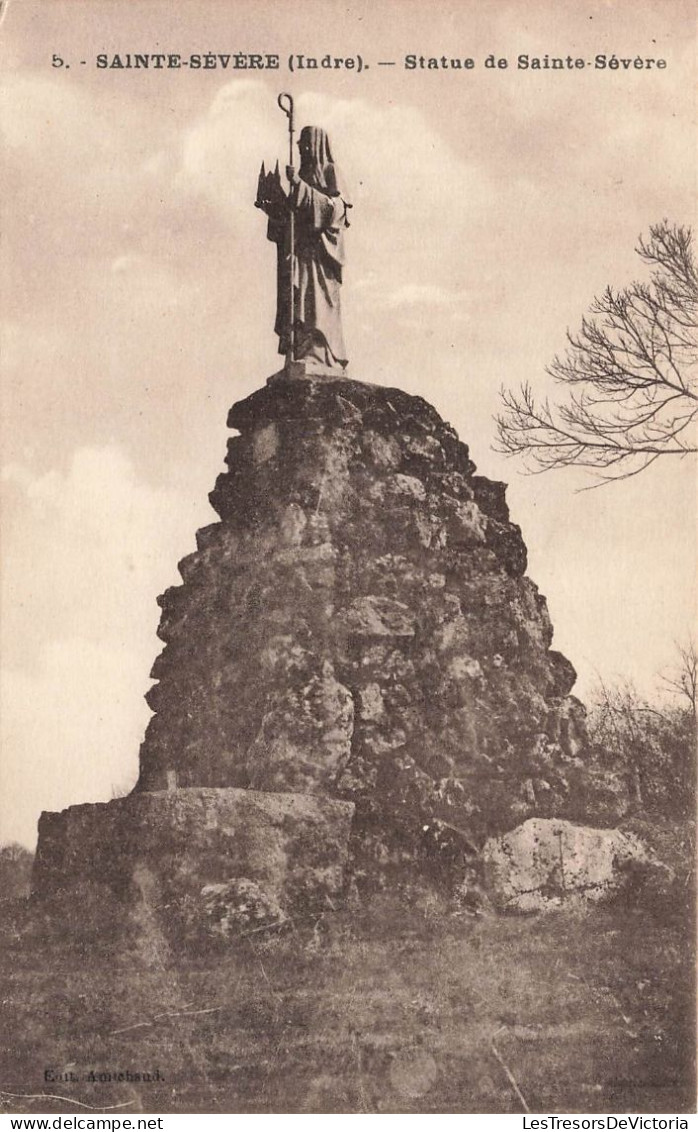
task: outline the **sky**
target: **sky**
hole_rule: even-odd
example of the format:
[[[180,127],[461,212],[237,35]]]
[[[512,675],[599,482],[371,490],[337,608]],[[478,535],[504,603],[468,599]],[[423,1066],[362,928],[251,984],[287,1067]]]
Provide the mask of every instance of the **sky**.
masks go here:
[[[3,151],[1,190],[2,252],[2,805],[0,839],[34,844],[38,812],[122,794],[135,783],[139,745],[150,714],[143,698],[159,643],[157,594],[178,581],[177,562],[194,549],[196,529],[216,520],[206,499],[225,457],[227,409],[280,368],[274,335],[275,253],[253,204],[260,161],[286,160],[288,132],[276,95],[289,90],[296,101],[297,122],[325,127],[354,202],[342,299],[351,377],[423,395],[459,431],[482,475],[507,481],[509,506],[529,548],[529,574],[547,597],[558,647],[579,671],[576,693],[584,699],[598,678],[633,681],[649,695],[695,621],[696,464],[664,460],[632,480],[585,492],[589,477],[575,470],[532,476],[493,450],[500,389],[528,381],[539,396],[554,392],[545,369],[601,289],[643,276],[634,246],[653,222],[696,223],[695,14],[689,0],[517,0],[467,0],[430,6],[416,0],[301,0],[283,5],[259,0],[5,0],[0,25]],[[280,70],[97,68],[95,57],[145,53],[278,53]],[[666,59],[665,69],[518,70],[521,55]],[[290,55],[362,59],[362,67],[288,71]],[[472,69],[407,70],[407,54],[475,60]],[[489,54],[509,60],[507,69],[483,66]]]

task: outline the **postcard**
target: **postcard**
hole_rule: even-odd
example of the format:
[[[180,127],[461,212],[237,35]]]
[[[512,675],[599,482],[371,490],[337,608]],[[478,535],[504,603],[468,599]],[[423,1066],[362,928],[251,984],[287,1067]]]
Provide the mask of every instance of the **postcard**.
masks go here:
[[[5,158],[1,184],[3,587],[2,610],[2,754],[3,1001],[8,1035],[0,1060],[0,1101],[4,1112],[148,1118],[187,1113],[672,1114],[677,1129],[695,1109],[694,937],[696,436],[696,11],[688,1],[485,0],[267,3],[259,0],[5,0],[0,10]]]

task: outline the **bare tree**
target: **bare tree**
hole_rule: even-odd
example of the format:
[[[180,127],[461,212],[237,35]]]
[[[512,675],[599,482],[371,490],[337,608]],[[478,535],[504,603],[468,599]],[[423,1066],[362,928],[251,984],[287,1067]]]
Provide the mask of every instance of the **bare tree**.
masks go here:
[[[670,673],[662,675],[661,679],[664,685],[681,696],[688,703],[693,714],[695,717],[697,711],[698,689],[698,652],[693,640],[685,644],[675,643],[678,656],[676,665]]]
[[[696,360],[698,356],[698,275],[693,255],[691,230],[664,222],[651,227],[648,240],[640,239],[635,251],[650,269],[650,282],[636,282],[618,292],[609,287],[595,299],[576,336],[568,332],[568,347],[563,357],[557,356],[546,371],[566,389],[567,398],[552,407],[547,399],[539,403],[527,383],[516,393],[502,388],[504,412],[497,416],[498,450],[508,455],[525,456],[529,471],[538,472],[561,467],[580,466],[596,470],[598,483],[627,478],[645,469],[661,456],[681,456],[698,451],[692,425],[698,413],[698,390],[696,386]]]
[[[693,815],[695,807],[696,715],[689,705],[691,684],[668,684],[672,689],[681,693],[682,699],[673,702],[657,695],[650,701],[635,688],[631,681],[607,683],[600,679],[588,698],[588,730],[591,761],[625,780],[634,807],[654,809],[673,814],[681,813]],[[684,649],[677,646],[679,654],[676,672],[683,673]],[[690,646],[685,652],[690,659]]]

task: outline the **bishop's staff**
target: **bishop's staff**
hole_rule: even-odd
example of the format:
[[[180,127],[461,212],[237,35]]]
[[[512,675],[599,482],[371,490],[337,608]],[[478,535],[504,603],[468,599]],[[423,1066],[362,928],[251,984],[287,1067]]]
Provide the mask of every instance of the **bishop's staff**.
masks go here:
[[[287,362],[295,361],[295,320],[294,297],[295,262],[295,218],[292,206],[289,211],[288,230],[289,297],[289,329]],[[284,92],[278,96],[277,103],[288,118],[289,128],[289,166],[294,167],[294,153],[293,149],[294,129],[294,105],[292,96],[288,93]]]
[[[275,241],[279,250],[278,276],[281,295],[283,292],[283,282],[286,275],[288,279],[287,313],[288,321],[286,340],[286,355],[287,363],[295,360],[295,311],[294,292],[295,270],[295,220],[294,211],[287,195],[282,189],[278,160],[273,171],[267,172],[263,161],[258,180],[256,206],[266,212],[270,220],[269,238]],[[283,93],[278,96],[278,104],[287,116],[289,123],[289,176],[293,181],[294,169],[293,141],[294,137],[294,107],[292,95]],[[282,253],[281,232],[286,253]],[[279,327],[279,333],[284,334],[283,330]]]

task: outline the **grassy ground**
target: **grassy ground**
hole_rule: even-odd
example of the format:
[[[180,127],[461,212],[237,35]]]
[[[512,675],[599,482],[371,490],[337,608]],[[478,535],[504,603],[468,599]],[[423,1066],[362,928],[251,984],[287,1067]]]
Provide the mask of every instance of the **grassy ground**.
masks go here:
[[[584,914],[567,910],[526,918],[457,915],[424,895],[408,906],[379,896],[352,914],[337,912],[279,935],[249,934],[224,951],[177,958],[163,939],[154,917],[144,912],[130,945],[115,945],[115,926],[104,913],[101,929],[71,942],[57,918],[18,900],[6,907],[2,953],[3,1046],[0,1052],[0,1112],[79,1112],[74,1100],[102,1111],[120,1104],[123,1112],[324,1113],[393,1113],[522,1112],[524,1099],[532,1112],[693,1111],[693,943],[690,910],[675,901],[601,909]],[[151,1073],[158,1069],[164,1081],[90,1083],[89,1071]],[[67,1100],[22,1099],[11,1094],[54,1094]],[[79,1079],[45,1082],[45,1069]]]

